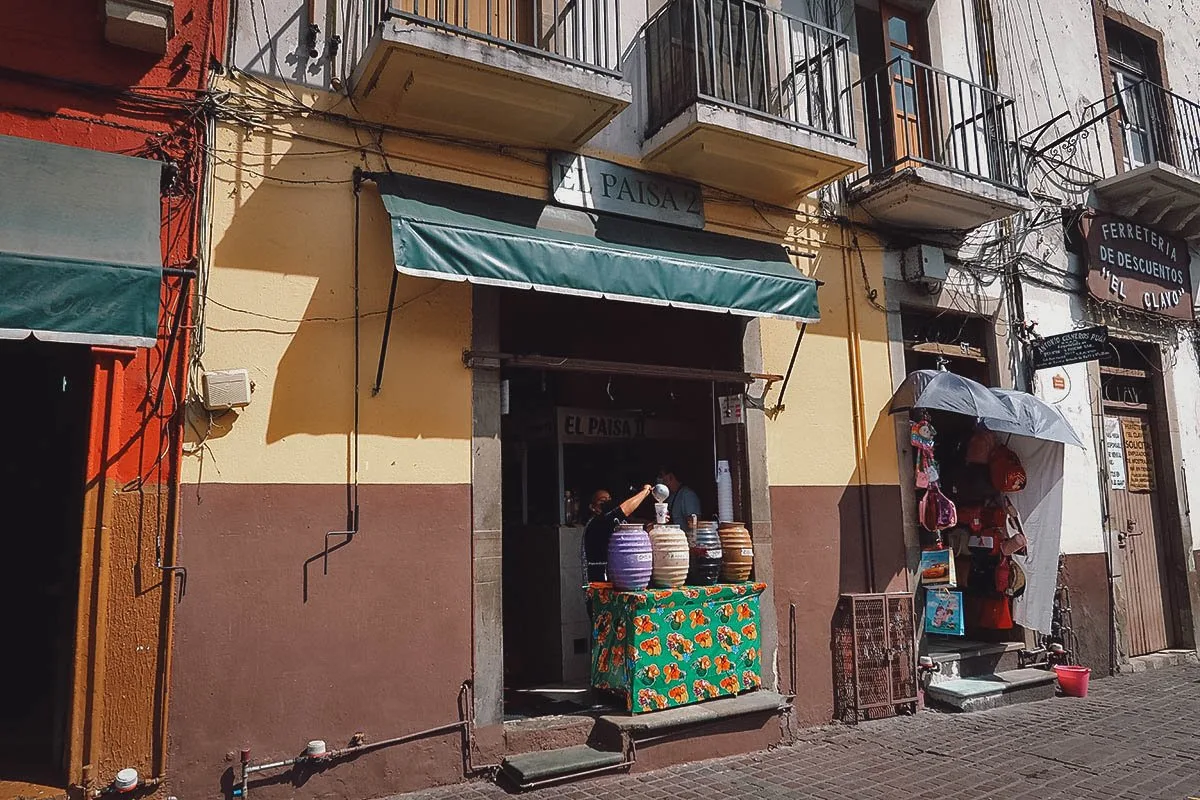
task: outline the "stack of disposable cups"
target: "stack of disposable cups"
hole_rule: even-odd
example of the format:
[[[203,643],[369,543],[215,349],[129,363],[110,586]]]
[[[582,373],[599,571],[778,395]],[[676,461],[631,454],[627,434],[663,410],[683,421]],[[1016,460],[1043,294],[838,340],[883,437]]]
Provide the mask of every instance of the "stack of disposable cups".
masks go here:
[[[717,466],[717,474],[716,478],[717,488],[718,522],[728,522],[733,521],[733,490],[729,462],[725,460],[719,460]]]

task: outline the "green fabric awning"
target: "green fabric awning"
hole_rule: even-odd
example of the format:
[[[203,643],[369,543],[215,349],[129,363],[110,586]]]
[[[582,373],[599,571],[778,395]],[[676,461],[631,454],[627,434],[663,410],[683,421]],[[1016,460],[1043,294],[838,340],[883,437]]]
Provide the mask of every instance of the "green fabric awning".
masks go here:
[[[119,346],[154,346],[157,336],[162,274],[160,239],[160,162],[14,137],[0,136],[0,339],[25,339]]]
[[[676,307],[814,322],[818,320],[817,282],[797,271],[779,245],[554,206],[540,201],[397,174],[371,174],[390,216],[396,269],[408,275]]]

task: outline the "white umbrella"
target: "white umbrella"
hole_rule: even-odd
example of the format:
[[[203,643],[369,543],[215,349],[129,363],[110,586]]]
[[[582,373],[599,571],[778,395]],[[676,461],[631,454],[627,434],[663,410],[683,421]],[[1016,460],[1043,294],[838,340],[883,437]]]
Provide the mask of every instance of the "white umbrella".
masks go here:
[[[1011,422],[1005,419],[985,417],[983,421],[987,428],[995,432],[1016,434],[1046,441],[1058,442],[1084,448],[1084,444],[1060,410],[1028,392],[1004,389],[991,389],[992,393],[1000,399],[1011,411],[1017,421]]]
[[[1016,425],[1018,421],[1010,407],[983,385],[968,378],[943,370],[918,370],[909,374],[893,396],[889,408],[891,414],[908,411],[914,408],[945,411],[980,418],[1003,420]]]

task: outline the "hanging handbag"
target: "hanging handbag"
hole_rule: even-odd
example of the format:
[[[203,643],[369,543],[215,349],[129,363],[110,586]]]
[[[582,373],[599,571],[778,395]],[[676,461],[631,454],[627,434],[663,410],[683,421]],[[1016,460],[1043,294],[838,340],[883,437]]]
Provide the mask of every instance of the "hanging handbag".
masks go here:
[[[1015,453],[1004,445],[998,444],[992,449],[988,462],[988,466],[992,485],[996,491],[1007,493],[1020,491],[1025,487],[1027,480],[1026,471]]]
[[[922,585],[929,586],[955,586],[957,582],[956,567],[953,550],[949,549],[922,550],[919,568],[919,578]]]
[[[981,424],[968,440],[966,447],[965,461],[969,464],[987,464],[996,444],[994,434]]]
[[[1007,537],[1001,542],[1000,550],[1003,555],[1008,556],[1025,552],[1028,542],[1018,513],[1015,507],[1006,496],[1003,501],[1006,513],[1006,531]]]
[[[942,493],[937,483],[932,483],[922,498],[919,507],[919,515],[922,526],[930,532],[937,532],[957,525],[957,510],[955,504]]]
[[[925,626],[926,632],[961,636],[965,635],[965,626],[963,610],[962,596],[960,592],[939,588],[926,591]]]

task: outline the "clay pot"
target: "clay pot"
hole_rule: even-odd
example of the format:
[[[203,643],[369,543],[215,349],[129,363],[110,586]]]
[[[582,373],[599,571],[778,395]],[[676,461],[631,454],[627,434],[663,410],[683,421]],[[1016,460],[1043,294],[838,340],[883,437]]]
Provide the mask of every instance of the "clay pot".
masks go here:
[[[742,522],[722,522],[719,527],[719,534],[722,552],[722,563],[720,581],[728,583],[737,583],[749,581],[753,566],[753,546],[749,531]]]
[[[647,588],[652,575],[653,555],[650,538],[641,524],[621,523],[610,537],[608,548],[608,576],[615,589],[622,591],[639,591]]]
[[[704,521],[696,523],[692,533],[690,545],[690,567],[686,584],[696,586],[708,586],[716,583],[720,575],[722,563],[722,548],[717,522]]]
[[[688,573],[689,563],[689,548],[687,537],[679,525],[657,525],[649,533],[653,555],[651,585],[660,588],[676,588],[683,585]]]

